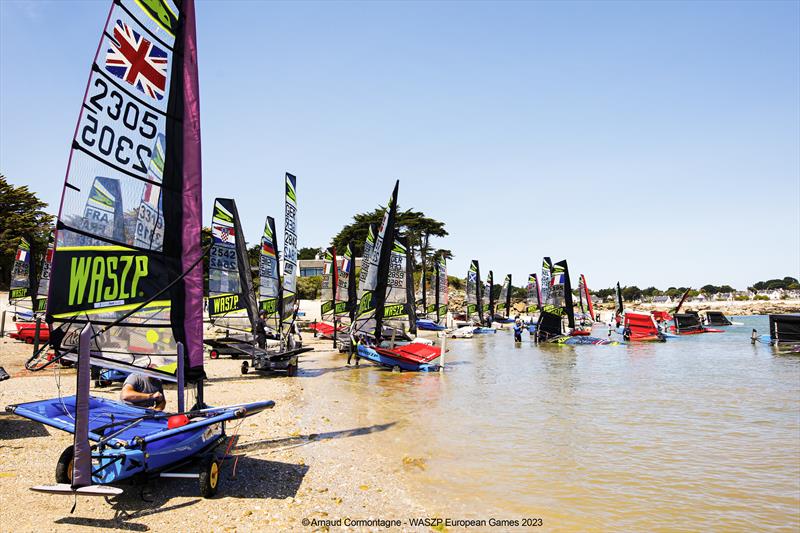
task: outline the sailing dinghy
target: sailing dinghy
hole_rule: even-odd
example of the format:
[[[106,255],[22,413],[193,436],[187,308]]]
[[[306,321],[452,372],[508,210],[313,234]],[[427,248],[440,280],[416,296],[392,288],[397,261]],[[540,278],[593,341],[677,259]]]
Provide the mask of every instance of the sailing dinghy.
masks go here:
[[[218,489],[222,460],[215,451],[226,440],[225,422],[251,416],[275,405],[269,401],[214,408],[205,407],[203,396],[203,284],[201,238],[201,167],[194,0],[184,0],[175,4],[114,0],[94,62],[70,155],[57,225],[46,316],[52,327],[51,343],[57,356],[49,362],[31,361],[28,369],[41,370],[63,358],[77,362],[77,394],[7,406],[9,412],[73,434],[73,442],[58,459],[55,485],[32,487],[37,491],[57,494],[110,496],[122,491],[110,485],[136,477],[196,477],[202,496],[212,496]],[[160,412],[90,395],[90,365],[135,373],[178,384],[177,413]],[[79,209],[96,190],[91,183],[99,176],[118,193],[98,200],[95,212]],[[131,47],[138,47],[150,77],[128,71],[123,59]],[[150,171],[158,153],[157,143],[169,148],[158,173]],[[196,406],[185,409],[185,386],[194,384]],[[106,224],[113,210],[125,214],[125,225]]]
[[[554,264],[545,257],[545,265],[553,269],[548,272],[549,286],[547,293],[547,297],[540,313],[534,338],[539,343],[546,343],[570,345],[595,345],[618,344],[618,342],[598,338],[585,334],[574,335],[573,333],[576,329],[571,285],[568,267],[566,259]],[[566,325],[562,322],[566,319]]]
[[[438,370],[441,353],[441,348],[414,341],[401,346],[396,345],[398,331],[403,332],[407,326],[411,335],[416,332],[415,305],[410,253],[405,239],[396,235],[396,215],[399,181],[396,183],[375,238],[370,255],[363,258],[367,272],[355,319],[351,329],[351,337],[356,349],[357,360],[363,358],[385,367],[410,371],[427,371]],[[387,343],[385,335],[385,325],[392,332]]]
[[[800,353],[800,314],[774,314],[769,316],[769,334],[765,335],[759,335],[756,329],[752,329],[751,340],[752,344],[758,342],[775,347],[779,353]]]
[[[251,368],[258,372],[285,371],[289,377],[297,374],[300,355],[314,349],[310,347],[303,347],[299,339],[295,339],[297,308],[296,299],[297,251],[297,180],[295,176],[287,172],[285,176],[285,217],[283,267],[283,277],[277,279],[279,286],[276,304],[277,314],[275,320],[279,341],[277,345],[268,342],[265,348],[260,348],[253,343],[250,347],[250,362],[244,360],[241,366],[241,373],[246,375]],[[263,286],[259,289],[260,297],[266,297],[261,304],[268,312],[274,307],[269,303],[272,299],[270,290],[277,284],[272,272],[277,276],[277,267],[272,262],[277,256],[277,248],[272,249],[273,255],[262,238],[261,260],[270,263],[265,269],[268,273],[266,290]],[[274,236],[274,223],[269,216],[267,220],[270,232]]]

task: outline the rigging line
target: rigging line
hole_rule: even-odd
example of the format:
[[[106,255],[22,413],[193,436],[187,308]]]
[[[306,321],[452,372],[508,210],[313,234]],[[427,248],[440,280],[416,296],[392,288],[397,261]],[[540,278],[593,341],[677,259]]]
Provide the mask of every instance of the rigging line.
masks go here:
[[[192,265],[187,270],[157,293],[142,303],[137,307],[131,310],[118,319],[102,329],[99,334],[105,333],[107,331],[143,308],[148,304],[157,299],[182,280],[200,264],[209,252],[212,245],[209,245]]]

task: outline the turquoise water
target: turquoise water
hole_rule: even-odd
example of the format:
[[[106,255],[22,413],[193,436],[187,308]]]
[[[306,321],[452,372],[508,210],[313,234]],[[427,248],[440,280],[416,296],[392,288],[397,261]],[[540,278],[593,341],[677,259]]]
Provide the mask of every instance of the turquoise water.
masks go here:
[[[365,420],[397,420],[395,429],[376,435],[376,451],[389,459],[420,458],[426,466],[408,474],[413,489],[433,507],[451,515],[508,518],[541,517],[547,530],[617,529],[642,531],[665,530],[800,529],[800,356],[776,356],[769,346],[749,344],[751,327],[767,332],[767,317],[736,317],[745,326],[729,327],[725,333],[688,336],[657,343],[618,346],[535,346],[528,339],[516,346],[510,330],[463,340],[449,340],[445,374],[390,373],[373,367],[332,374],[338,392],[360,409]],[[595,328],[594,335],[605,336],[605,328]]]

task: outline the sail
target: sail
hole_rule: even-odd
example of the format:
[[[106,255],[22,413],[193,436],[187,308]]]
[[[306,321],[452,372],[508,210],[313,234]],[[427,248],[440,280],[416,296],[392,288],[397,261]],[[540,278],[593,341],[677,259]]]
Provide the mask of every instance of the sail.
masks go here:
[[[323,260],[323,272],[321,282],[321,317],[323,321],[333,321],[334,317],[334,312],[337,295],[338,281],[338,269],[335,247],[330,247],[326,249]]]
[[[551,275],[553,268],[551,257],[544,257],[542,267],[542,273],[540,283],[542,303],[553,304],[550,293],[551,281]]]
[[[564,308],[568,321],[568,326],[571,330],[575,328],[575,320],[572,290],[568,266],[566,259],[554,264],[554,270],[556,273],[557,280],[561,287],[558,291],[562,300],[562,307]]]
[[[280,328],[281,319],[280,314],[280,297],[281,293],[275,225],[274,219],[268,216],[265,222],[264,231],[262,235],[259,260],[259,299],[258,304],[259,310],[267,312],[266,321],[269,327],[277,332]]]
[[[405,331],[416,332],[416,321],[413,288],[413,273],[410,268],[411,260],[406,237],[395,236],[390,256],[383,313],[383,325],[390,327],[398,331]]]
[[[480,293],[481,291],[479,273],[479,264],[477,260],[472,260],[469,269],[466,280],[466,319],[469,321],[478,322],[482,322],[482,310],[480,306]]]
[[[336,318],[341,322],[343,318],[347,318],[347,323],[352,323],[354,313],[356,304],[356,287],[355,264],[353,258],[352,248],[348,242],[344,255],[339,263],[337,281],[338,284],[335,296],[335,306],[334,311]]]
[[[442,258],[435,262],[436,285],[435,300],[434,304],[436,309],[436,321],[440,323],[445,320],[448,312],[449,294],[449,283],[447,273],[446,259]]]
[[[586,299],[588,310],[590,317],[590,322],[594,322],[595,318],[595,315],[590,291],[586,282],[585,276],[582,273],[580,276],[580,283],[582,287],[583,295]]]
[[[536,273],[529,274],[528,283],[526,289],[526,313],[531,315],[541,309],[542,305],[541,297],[541,293]]]
[[[680,312],[680,310],[685,302],[692,288],[687,288],[684,292],[677,306],[673,309],[671,311],[672,314],[676,314]],[[619,290],[619,282],[617,288],[619,296],[618,297],[620,304],[620,308],[622,300],[621,297],[621,293]]]
[[[362,262],[359,277],[357,296],[359,302],[366,290],[366,284],[369,274],[371,259],[374,248],[377,231],[377,227],[373,224],[369,224],[368,233],[364,244],[362,258]]]
[[[294,322],[294,311],[296,300],[297,274],[297,208],[296,177],[286,172],[285,179],[285,217],[283,261],[282,308],[281,316],[283,329],[286,333]]]
[[[511,283],[511,274],[507,274],[504,279],[504,280],[496,307],[496,314],[508,318],[510,313]]]
[[[11,273],[11,279],[9,297],[9,304],[17,308],[29,311],[33,311],[33,305],[31,284],[30,280],[32,275],[31,270],[33,263],[30,243],[24,237],[20,237],[20,241],[15,255]]]
[[[253,288],[252,277],[246,245],[235,201],[231,199],[217,198],[214,204],[212,219],[212,244],[209,261],[209,288],[208,309],[209,317],[214,325],[252,333],[257,314],[257,305]]]
[[[615,290],[615,316],[619,317],[623,314],[624,310],[622,295],[622,291],[620,287],[620,283],[617,282]]]
[[[488,319],[490,322],[494,318],[495,304],[493,288],[494,283],[493,276],[493,271],[490,270],[484,284],[483,301],[483,315],[484,319]]]
[[[359,289],[360,293],[356,318],[351,329],[353,334],[359,333],[373,336],[376,342],[380,342],[384,312],[384,304],[386,298],[390,264],[390,256],[394,243],[395,222],[399,181],[397,181],[384,213],[381,224],[374,236],[374,240],[369,256],[365,255],[362,261],[362,276],[365,268],[367,272]],[[367,240],[368,244],[372,230]],[[365,243],[365,253],[368,248]]]
[[[51,233],[46,251],[42,261],[42,266],[37,289],[37,295],[35,301],[35,310],[37,314],[44,314],[47,308],[47,297],[49,289],[51,266],[54,247],[53,236]]]
[[[113,2],[92,67],[71,148],[56,230],[46,317],[52,324],[51,342],[58,353],[74,351],[82,327],[90,320],[94,330],[91,353],[92,365],[157,374],[163,379],[173,379],[178,341],[184,344],[191,379],[202,373],[202,337],[203,285],[201,234],[201,178],[199,112],[194,6],[191,0],[181,2],[121,0]]]

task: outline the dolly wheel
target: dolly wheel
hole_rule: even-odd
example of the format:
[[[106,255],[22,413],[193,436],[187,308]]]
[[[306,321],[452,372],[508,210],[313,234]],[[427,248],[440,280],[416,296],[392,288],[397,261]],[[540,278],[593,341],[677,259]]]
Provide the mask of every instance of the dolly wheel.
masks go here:
[[[241,367],[241,374],[247,374],[249,369],[249,364],[247,361],[243,361]]]
[[[211,359],[218,359],[219,357],[219,352],[216,350],[211,350],[209,355]]]
[[[392,367],[392,372],[400,372],[401,369],[400,368],[398,365],[396,365]]]
[[[288,364],[286,371],[287,372],[287,376],[292,377],[293,377],[297,376],[298,370],[298,363]]]
[[[25,343],[28,344],[33,344],[34,340],[33,337],[25,337]]]
[[[211,498],[217,493],[220,477],[220,462],[217,460],[212,458],[206,462],[199,476],[200,493],[203,498]]]
[[[74,450],[73,446],[68,446],[62,453],[59,458],[56,466],[55,477],[56,483],[67,484],[71,484],[72,480],[74,457]]]

